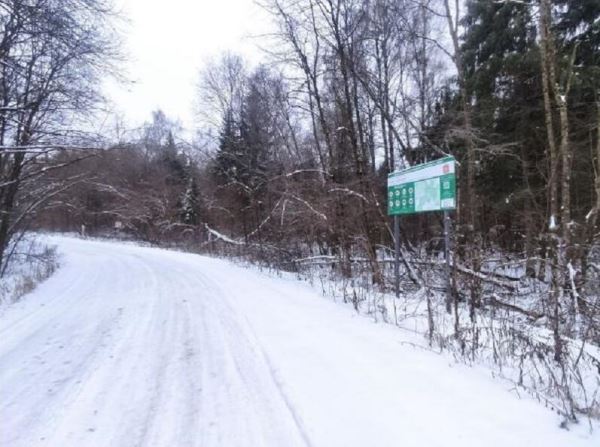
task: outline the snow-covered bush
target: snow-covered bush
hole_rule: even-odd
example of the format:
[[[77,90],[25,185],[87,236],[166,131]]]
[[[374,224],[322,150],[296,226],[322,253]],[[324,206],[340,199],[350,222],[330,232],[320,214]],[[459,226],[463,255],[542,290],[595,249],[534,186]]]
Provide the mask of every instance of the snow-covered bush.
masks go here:
[[[6,263],[1,266],[0,275],[0,304],[7,304],[18,300],[25,295],[30,292],[41,282],[51,276],[58,266],[58,259],[56,251],[56,247],[48,245],[29,235],[17,241],[11,242],[9,255],[6,259]]]

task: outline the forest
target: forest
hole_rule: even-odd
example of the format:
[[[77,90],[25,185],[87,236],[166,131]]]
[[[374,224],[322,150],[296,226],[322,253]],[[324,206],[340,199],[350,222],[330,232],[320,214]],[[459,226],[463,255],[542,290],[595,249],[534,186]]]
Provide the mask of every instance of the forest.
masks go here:
[[[449,350],[466,362],[485,362],[571,421],[600,416],[600,2],[589,0],[260,0],[274,23],[274,32],[259,38],[265,62],[254,65],[235,53],[225,53],[197,73],[196,128],[192,133],[158,109],[142,128],[126,129],[115,119],[114,132],[99,134],[93,130],[93,116],[104,105],[98,84],[107,73],[119,76],[120,53],[111,24],[113,11],[105,0],[0,0],[0,276],[19,254],[18,242],[31,231],[76,232],[86,236],[123,238],[213,255],[234,257],[272,269],[296,273],[341,296],[358,310],[395,322],[414,319],[433,347]],[[387,178],[390,173],[447,156],[457,158],[458,208],[451,214],[450,291],[445,288],[443,214],[426,213],[403,217],[400,224],[401,300],[393,298],[394,234],[387,208]],[[337,285],[324,286],[323,277]]]

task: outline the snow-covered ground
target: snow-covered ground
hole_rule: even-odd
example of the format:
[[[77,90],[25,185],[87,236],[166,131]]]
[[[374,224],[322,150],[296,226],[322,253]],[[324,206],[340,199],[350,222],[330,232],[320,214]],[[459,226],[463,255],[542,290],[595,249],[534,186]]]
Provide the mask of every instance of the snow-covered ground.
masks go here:
[[[13,447],[50,446],[62,447],[103,446],[328,446],[477,447],[560,446],[600,446],[600,433],[589,434],[585,424],[561,430],[559,416],[527,397],[518,398],[505,382],[492,379],[488,370],[455,364],[447,357],[419,348],[423,341],[392,326],[376,323],[321,297],[308,286],[290,279],[278,279],[216,259],[125,244],[52,237],[63,254],[59,271],[29,295],[0,314],[0,445]]]

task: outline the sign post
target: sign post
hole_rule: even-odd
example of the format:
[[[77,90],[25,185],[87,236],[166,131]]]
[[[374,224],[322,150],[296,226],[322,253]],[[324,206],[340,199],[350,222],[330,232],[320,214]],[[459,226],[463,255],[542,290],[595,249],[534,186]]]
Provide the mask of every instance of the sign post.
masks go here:
[[[450,217],[449,212],[445,209],[443,218],[444,220],[444,254],[446,266],[446,309],[448,313],[451,313],[452,295],[452,281],[451,277],[450,254]]]
[[[451,286],[449,245],[450,241],[450,218],[449,211],[456,210],[456,163],[454,157],[449,156],[427,163],[414,166],[408,169],[388,174],[388,214],[394,218],[395,258],[394,272],[395,276],[395,288],[396,296],[399,296],[399,267],[400,238],[399,216],[431,211],[444,211],[444,251],[446,264],[448,303],[450,303]]]
[[[400,290],[400,283],[399,281],[400,277],[399,273],[400,255],[400,235],[399,216],[394,214],[394,239],[395,252],[394,273],[395,281],[394,285],[395,293],[396,298],[399,298]]]

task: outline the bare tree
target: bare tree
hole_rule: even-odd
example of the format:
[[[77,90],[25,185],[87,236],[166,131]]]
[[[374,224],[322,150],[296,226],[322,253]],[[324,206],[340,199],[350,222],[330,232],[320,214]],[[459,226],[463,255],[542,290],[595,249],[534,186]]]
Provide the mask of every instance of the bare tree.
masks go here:
[[[6,249],[11,238],[23,225],[27,216],[44,203],[43,197],[49,197],[65,186],[48,182],[42,195],[22,196],[22,192],[28,185],[38,184],[41,178],[47,176],[49,166],[53,169],[60,165],[44,166],[42,162],[51,157],[51,153],[70,147],[88,147],[91,141],[75,130],[77,121],[81,115],[91,112],[100,99],[96,85],[100,75],[109,70],[116,52],[115,39],[109,21],[112,14],[109,4],[102,0],[31,1],[14,0],[2,2],[0,13],[1,32],[0,39],[0,181],[0,265],[5,261]]]

